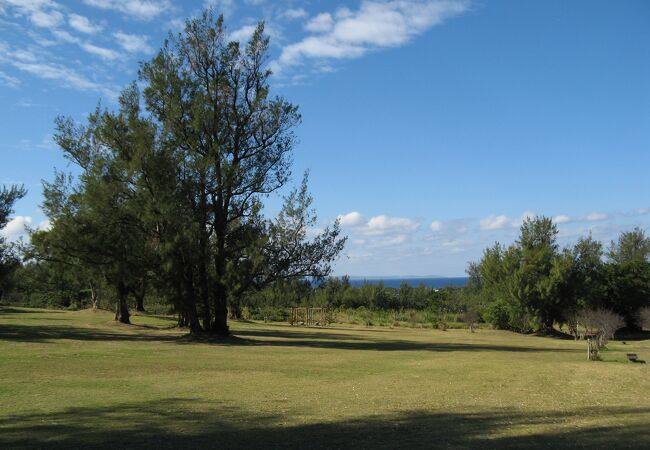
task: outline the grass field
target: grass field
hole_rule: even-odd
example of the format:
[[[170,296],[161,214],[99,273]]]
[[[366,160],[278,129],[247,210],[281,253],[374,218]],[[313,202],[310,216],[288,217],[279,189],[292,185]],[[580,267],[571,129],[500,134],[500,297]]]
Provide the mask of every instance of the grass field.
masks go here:
[[[471,334],[464,330],[403,329],[338,327],[325,329],[291,327],[283,324],[233,323],[234,337],[224,341],[191,341],[165,317],[133,316],[133,326],[115,324],[109,312],[36,310],[4,307],[0,312],[0,448],[285,448],[627,448],[650,448],[650,372],[648,365],[627,363],[625,352],[637,352],[642,359],[650,359],[650,341],[612,342],[602,362],[586,362],[586,343],[486,330]]]

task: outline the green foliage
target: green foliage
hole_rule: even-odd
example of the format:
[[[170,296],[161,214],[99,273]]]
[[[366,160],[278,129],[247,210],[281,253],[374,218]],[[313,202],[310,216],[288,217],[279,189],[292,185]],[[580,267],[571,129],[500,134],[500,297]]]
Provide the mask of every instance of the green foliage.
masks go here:
[[[623,316],[629,328],[638,327],[638,310],[650,303],[650,264],[648,260],[647,240],[643,231],[638,229],[622,234],[617,243],[613,243],[608,255],[610,262],[603,262],[603,245],[589,236],[579,239],[573,247],[559,249],[557,242],[558,229],[549,218],[540,217],[523,221],[519,239],[505,250],[499,243],[485,250],[480,262],[470,264],[467,271],[470,276],[468,293],[475,298],[484,319],[496,328],[526,332],[537,329],[548,332],[554,324],[567,323],[573,335],[577,335],[576,320],[577,311],[582,308],[607,308]]]
[[[12,276],[15,271],[20,265],[20,261],[16,247],[13,243],[10,243],[0,234],[0,301],[2,301],[5,291],[11,288],[12,282]],[[2,230],[7,224],[13,211],[13,207],[15,202],[26,195],[26,190],[21,186],[11,186],[8,188],[4,185],[0,191],[0,230]]]
[[[622,264],[636,262],[646,262],[650,261],[650,237],[646,236],[645,231],[637,227],[634,230],[622,233],[616,242],[612,241],[608,253],[608,258],[616,264]]]

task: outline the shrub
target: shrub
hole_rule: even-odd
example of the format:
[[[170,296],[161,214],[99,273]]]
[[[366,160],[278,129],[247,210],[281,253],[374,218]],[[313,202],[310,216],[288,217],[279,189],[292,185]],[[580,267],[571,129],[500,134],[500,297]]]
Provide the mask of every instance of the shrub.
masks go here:
[[[607,344],[609,340],[613,338],[616,331],[625,326],[625,322],[622,316],[606,309],[592,310],[584,309],[579,311],[577,316],[579,325],[582,326],[587,334],[593,335],[597,350],[604,348]]]
[[[506,304],[502,302],[497,300],[486,307],[484,314],[484,320],[495,328],[498,329],[509,329],[510,327],[509,319],[508,308]]]

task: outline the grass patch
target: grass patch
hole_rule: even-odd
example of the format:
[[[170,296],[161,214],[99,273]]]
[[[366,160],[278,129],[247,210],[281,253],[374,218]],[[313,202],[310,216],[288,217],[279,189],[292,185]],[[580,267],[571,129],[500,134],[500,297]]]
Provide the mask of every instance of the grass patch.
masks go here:
[[[251,322],[233,322],[234,337],[224,340],[193,340],[174,327],[174,320],[163,316],[134,315],[132,327],[116,324],[109,312],[47,310],[4,308],[0,310],[0,448],[295,448],[432,448],[441,447],[472,448],[642,448],[650,443],[650,373],[646,365],[627,363],[624,353],[637,352],[641,359],[650,359],[650,341],[612,342],[600,362],[587,362],[585,343],[490,330],[448,330],[346,326],[320,329]]]

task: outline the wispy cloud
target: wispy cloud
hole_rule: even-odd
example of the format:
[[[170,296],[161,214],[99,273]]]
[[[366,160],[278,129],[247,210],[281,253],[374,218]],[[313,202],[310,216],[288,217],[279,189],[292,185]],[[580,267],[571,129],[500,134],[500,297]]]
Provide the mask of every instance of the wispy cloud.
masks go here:
[[[533,219],[536,215],[534,212],[529,211],[525,211],[521,216],[514,218],[509,217],[505,215],[497,215],[493,214],[484,218],[479,221],[479,228],[483,230],[495,230],[507,228],[515,228],[521,226],[525,220]]]
[[[364,1],[356,12],[346,8],[340,8],[335,13],[323,12],[306,21],[305,28],[310,34],[299,41],[284,47],[280,55],[271,65],[277,75],[289,67],[301,65],[309,61],[320,61],[350,59],[361,57],[368,52],[377,49],[402,46],[409,42],[412,38],[441,23],[446,19],[465,12],[470,5],[465,1],[444,0],[438,1],[396,0],[392,1]]]
[[[600,221],[605,220],[609,217],[608,214],[601,212],[591,212],[583,217],[583,220],[588,221]]]
[[[500,229],[512,226],[513,220],[507,216],[503,215],[495,215],[493,214],[484,218],[479,221],[480,229],[485,230],[493,230]]]
[[[148,36],[142,35],[123,33],[125,32],[115,32],[113,35],[117,41],[120,46],[125,50],[130,53],[150,53],[154,50],[152,48],[148,43]]]
[[[11,88],[15,88],[19,86],[20,85],[20,81],[18,78],[8,75],[0,70],[0,84]]]
[[[98,46],[90,43],[85,42],[79,44],[82,49],[91,54],[98,56],[103,59],[111,61],[119,58],[120,54],[114,50],[103,47]]]
[[[24,50],[8,51],[0,46],[0,61],[5,62],[22,71],[38,78],[49,80],[58,81],[62,86],[82,91],[92,91],[100,93],[110,99],[117,99],[117,92],[103,83],[99,83],[92,81],[70,68],[57,63],[42,62],[32,53]]]
[[[82,33],[89,34],[95,34],[103,30],[103,26],[92,22],[84,16],[72,13],[68,17],[68,22],[71,27],[75,30]]]
[[[166,0],[161,0],[157,1],[151,0],[84,0],[84,4],[100,9],[117,11],[130,18],[145,21],[153,20],[165,12],[171,10],[172,6],[170,2]]]
[[[54,28],[63,22],[64,16],[61,11],[61,6],[56,2],[52,0],[2,0],[0,6],[6,6],[13,9],[16,15],[27,17],[30,22],[34,25],[41,28]]]
[[[282,17],[287,19],[290,20],[295,20],[304,18],[308,16],[308,14],[306,10],[302,8],[291,8],[284,11],[281,15]]]

